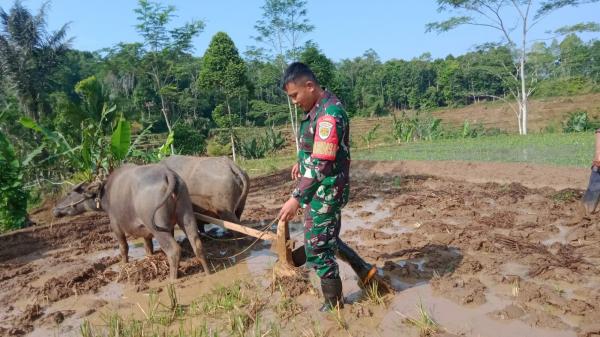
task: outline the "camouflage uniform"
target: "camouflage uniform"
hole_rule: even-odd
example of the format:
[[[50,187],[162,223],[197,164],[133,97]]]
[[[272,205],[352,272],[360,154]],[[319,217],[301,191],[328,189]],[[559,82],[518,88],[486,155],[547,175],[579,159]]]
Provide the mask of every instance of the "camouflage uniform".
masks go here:
[[[335,253],[337,249],[337,242],[341,224],[341,209],[347,203],[349,194],[349,173],[350,159],[349,136],[349,123],[347,115],[338,99],[331,93],[325,91],[310,112],[306,113],[300,125],[299,133],[300,137],[300,150],[298,154],[299,170],[301,177],[297,187],[292,194],[305,209],[304,214],[304,238],[307,261],[316,271],[320,278],[339,278],[338,266],[335,260]]]

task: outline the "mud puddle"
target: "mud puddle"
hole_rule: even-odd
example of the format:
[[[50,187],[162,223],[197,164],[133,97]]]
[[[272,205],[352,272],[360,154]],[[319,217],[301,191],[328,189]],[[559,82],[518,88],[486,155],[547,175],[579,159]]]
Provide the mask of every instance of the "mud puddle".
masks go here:
[[[407,318],[419,318],[418,308],[421,304],[425,309],[445,331],[461,336],[483,336],[490,337],[513,336],[544,337],[575,337],[576,333],[572,331],[557,331],[552,329],[533,327],[522,321],[508,318],[508,314],[501,313],[507,310],[519,314],[523,311],[511,301],[492,296],[486,296],[487,302],[479,307],[465,307],[433,294],[430,284],[419,284],[397,294],[389,306],[389,311],[382,320],[381,325],[382,330],[396,333],[383,334],[382,336],[414,335],[414,332],[401,322]]]

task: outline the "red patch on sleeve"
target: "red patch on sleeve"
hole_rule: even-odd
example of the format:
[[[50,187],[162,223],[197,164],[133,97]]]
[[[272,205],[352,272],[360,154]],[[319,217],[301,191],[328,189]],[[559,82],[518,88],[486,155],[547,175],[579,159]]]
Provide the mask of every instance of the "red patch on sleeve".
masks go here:
[[[312,156],[314,158],[325,160],[335,160],[337,151],[339,147],[339,142],[338,138],[335,118],[329,115],[326,115],[318,118],[315,133]]]

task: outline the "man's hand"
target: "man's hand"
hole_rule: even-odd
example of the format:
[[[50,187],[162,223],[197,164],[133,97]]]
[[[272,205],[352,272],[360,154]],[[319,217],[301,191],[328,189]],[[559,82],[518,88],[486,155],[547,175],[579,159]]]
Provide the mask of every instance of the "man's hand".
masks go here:
[[[296,162],[292,168],[291,172],[291,176],[292,180],[297,180],[299,177],[300,176],[299,171],[299,164],[297,163]]]
[[[291,197],[282,207],[280,211],[278,216],[280,220],[285,221],[290,221],[296,214],[299,208],[299,203],[295,198]]]

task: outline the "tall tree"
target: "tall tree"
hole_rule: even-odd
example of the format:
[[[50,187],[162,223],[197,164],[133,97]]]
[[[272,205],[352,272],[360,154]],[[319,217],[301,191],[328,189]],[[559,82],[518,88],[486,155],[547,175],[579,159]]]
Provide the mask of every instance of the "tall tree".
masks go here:
[[[11,87],[17,97],[24,114],[37,121],[49,114],[49,107],[48,96],[52,87],[52,75],[58,68],[62,59],[69,48],[70,40],[66,38],[68,24],[63,25],[60,29],[52,33],[47,32],[46,19],[47,2],[43,4],[36,15],[32,15],[22,4],[20,0],[16,0],[8,13],[0,7],[0,71],[6,79],[5,83]]]
[[[309,43],[300,55],[300,60],[311,68],[321,85],[326,88],[331,89],[334,84],[335,66],[331,60],[330,60],[321,52],[316,44]]]
[[[289,61],[295,61],[299,59],[299,54],[303,35],[311,32],[315,27],[309,23],[307,16],[306,0],[265,0],[265,4],[261,7],[263,11],[263,16],[254,26],[258,33],[255,39],[257,42],[262,43],[266,46],[272,58],[278,62],[281,69],[282,75]],[[291,124],[297,151],[299,150],[298,144],[297,115],[296,107],[292,108],[291,101],[287,98]]]
[[[515,51],[517,61],[507,67],[506,72],[514,79],[514,84],[509,88],[518,105],[518,109],[514,109],[518,122],[519,133],[525,135],[527,130],[528,99],[535,89],[536,77],[528,76],[526,68],[527,58],[527,52],[529,45],[529,33],[538,23],[552,13],[566,7],[596,2],[600,0],[548,0],[538,3],[532,0],[437,0],[439,11],[447,11],[458,14],[442,22],[427,23],[426,30],[431,31],[445,32],[462,25],[469,25],[493,29],[499,33],[505,43]],[[564,34],[576,31],[586,31],[598,29],[597,24],[593,23],[586,23],[557,29],[555,33]],[[509,22],[513,21],[511,15],[517,17],[517,24],[514,30]]]
[[[244,62],[230,37],[225,32],[218,32],[213,37],[203,57],[199,78],[201,87],[214,90],[224,98],[229,121],[227,125],[229,129],[234,161],[236,160],[235,148],[233,131],[234,117],[231,111],[231,99],[244,93],[247,87],[248,83],[246,75],[247,70]]]
[[[176,7],[172,6],[166,7],[159,3],[146,0],[138,0],[138,6],[134,11],[138,15],[136,29],[144,37],[144,45],[147,49],[144,58],[147,68],[147,73],[160,99],[161,109],[168,130],[171,134],[173,130],[170,119],[171,113],[170,106],[177,91],[174,76],[174,70],[179,56],[192,50],[192,39],[204,29],[204,23],[199,20],[194,20],[182,26],[170,30],[167,28],[172,18]],[[171,152],[176,151],[171,143]]]

